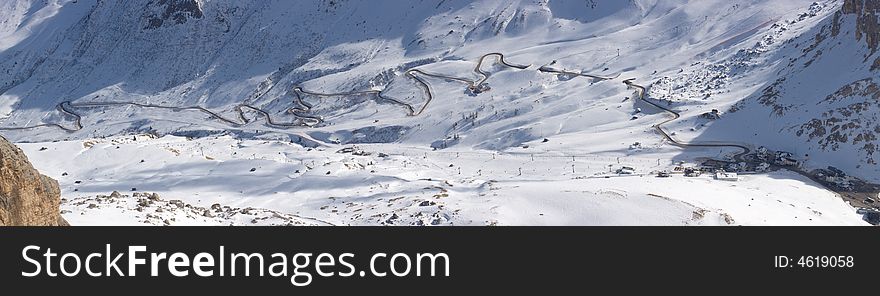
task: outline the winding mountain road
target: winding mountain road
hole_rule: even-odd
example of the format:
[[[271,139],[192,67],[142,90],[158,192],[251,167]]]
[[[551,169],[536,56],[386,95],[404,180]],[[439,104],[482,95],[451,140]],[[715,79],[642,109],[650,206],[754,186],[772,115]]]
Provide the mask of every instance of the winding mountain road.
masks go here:
[[[69,101],[64,101],[55,107],[64,114],[74,118],[74,128],[65,127],[59,124],[43,124],[25,127],[6,127],[0,128],[0,130],[24,130],[42,127],[55,127],[70,132],[75,132],[83,129],[82,120],[82,116],[71,109],[74,108],[94,108],[118,106],[133,106],[143,108],[166,109],[164,110],[181,111],[192,110],[204,113],[218,120],[234,126],[241,126],[248,123],[244,116],[244,109],[249,109],[261,114],[266,118],[268,125],[272,126],[285,128],[300,125],[293,123],[281,123],[274,121],[269,113],[259,108],[246,104],[238,105],[235,108],[242,122],[227,118],[215,112],[199,106],[182,107],[168,106],[130,102],[88,102],[76,103]]]
[[[419,116],[435,98],[429,84],[422,76],[444,79],[465,83],[471,91],[479,89],[489,78],[490,74],[482,69],[487,57],[497,57],[498,64],[515,69],[528,69],[530,65],[513,64],[505,60],[503,53],[491,52],[481,56],[472,71],[481,77],[475,80],[427,72],[415,68],[407,70],[404,74],[416,81],[418,86],[425,92],[425,101],[418,109],[411,104],[382,95],[384,90],[374,90],[333,93],[323,93],[308,91],[299,86],[293,88],[295,107],[289,108],[286,112],[298,118],[302,122],[277,122],[270,113],[260,108],[247,104],[241,104],[234,107],[238,119],[227,118],[218,113],[200,106],[167,106],[130,102],[79,102],[63,101],[55,107],[58,111],[73,118],[73,128],[54,123],[46,123],[32,126],[20,127],[0,127],[0,131],[26,130],[47,127],[57,128],[71,133],[83,129],[82,116],[72,109],[94,108],[120,106],[130,106],[178,111],[192,110],[201,112],[219,121],[235,127],[240,127],[252,122],[245,117],[246,109],[260,114],[264,118],[268,126],[283,129],[317,125],[324,121],[322,117],[310,114],[314,107],[303,99],[304,95],[323,97],[350,96],[359,95],[373,95],[380,99],[405,108],[408,116]],[[680,118],[680,113],[645,99],[646,88],[633,82],[634,79],[628,79],[623,82],[629,87],[637,89],[639,99],[672,115],[673,117],[653,126],[659,133],[673,145],[684,148],[691,147],[727,147],[738,148],[743,151],[733,157],[738,161],[743,161],[743,156],[751,152],[750,148],[740,144],[720,143],[686,143],[678,141],[663,129],[663,125]],[[553,73],[565,75],[587,77],[600,80],[608,80],[615,79],[620,76],[601,76],[554,69],[544,65],[537,70],[544,73]]]
[[[268,126],[285,129],[296,127],[313,126],[323,122],[323,117],[309,114],[314,107],[303,99],[303,95],[309,95],[323,97],[362,95],[376,95],[379,99],[406,108],[408,116],[417,116],[423,113],[434,97],[429,85],[420,75],[424,76],[451,80],[465,83],[473,90],[480,86],[489,78],[489,74],[481,69],[485,59],[491,56],[497,56],[500,64],[517,69],[525,69],[530,66],[507,63],[502,53],[493,52],[482,55],[474,68],[474,72],[482,77],[476,81],[463,78],[426,72],[415,68],[406,71],[405,75],[413,79],[425,93],[425,102],[417,109],[411,104],[382,95],[383,90],[373,90],[336,93],[323,93],[308,91],[299,86],[292,88],[296,98],[294,103],[298,106],[289,108],[286,112],[298,118],[303,123],[293,122],[277,122],[267,111],[249,104],[241,104],[233,107],[237,114],[237,120],[224,117],[218,113],[200,106],[168,106],[131,102],[80,102],[64,101],[55,106],[58,111],[73,118],[73,127],[68,127],[55,123],[45,123],[36,125],[20,127],[0,127],[0,131],[17,131],[48,127],[55,128],[72,133],[83,129],[82,120],[82,115],[73,110],[79,108],[93,108],[123,106],[130,106],[178,111],[192,110],[204,113],[217,120],[235,127],[240,127],[252,122],[245,117],[245,109],[258,113],[264,117]]]
[[[693,147],[720,147],[737,148],[742,150],[742,152],[737,154],[733,157],[737,162],[741,162],[745,161],[744,156],[750,153],[751,149],[744,145],[732,143],[687,143],[678,141],[663,129],[662,126],[681,117],[680,113],[651,101],[645,98],[646,91],[646,87],[633,83],[634,78],[623,80],[623,82],[629,87],[637,89],[639,99],[651,105],[672,115],[673,117],[652,126],[654,129],[673,145],[684,148]]]
[[[614,76],[602,76],[582,73],[578,72],[574,72],[552,68],[547,66],[543,66],[538,69],[538,71],[546,73],[553,73],[565,75],[570,76],[578,76],[587,77],[599,80],[610,80],[618,78],[620,75],[619,73]]]
[[[481,69],[488,57],[497,57],[497,63],[504,66],[520,70],[527,69],[530,65],[513,64],[505,60],[505,56],[498,52],[491,52],[480,56],[473,70],[480,78],[475,80],[427,72],[415,68],[407,70],[404,75],[413,79],[425,93],[425,102],[417,108],[411,104],[383,95],[384,90],[373,90],[332,93],[322,93],[304,90],[300,85],[293,88],[296,106],[288,109],[286,113],[294,115],[300,122],[277,122],[270,113],[260,108],[247,104],[241,104],[234,107],[238,119],[227,118],[218,113],[200,106],[166,106],[133,102],[78,102],[64,101],[57,105],[56,109],[63,114],[73,118],[73,128],[54,123],[45,123],[31,126],[19,127],[0,127],[0,131],[17,131],[48,127],[60,129],[71,133],[83,129],[82,116],[72,109],[109,107],[118,106],[130,106],[178,111],[192,110],[202,112],[219,121],[235,127],[239,127],[252,123],[245,117],[246,109],[260,114],[264,118],[268,126],[282,129],[313,126],[324,122],[322,116],[312,115],[313,106],[303,99],[304,95],[327,97],[363,95],[373,95],[380,99],[405,108],[408,116],[419,116],[435,98],[429,84],[422,76],[444,79],[465,83],[471,91],[477,91],[489,78],[491,74]],[[730,143],[687,143],[678,141],[663,129],[663,125],[681,118],[679,113],[645,98],[646,90],[643,86],[633,83],[633,79],[628,79],[623,81],[628,87],[637,89],[639,99],[673,116],[669,119],[654,125],[654,129],[673,145],[684,148],[691,147],[725,147],[742,149],[742,152],[733,156],[736,161],[744,161],[743,157],[752,151],[745,145]],[[580,76],[600,80],[609,80],[616,79],[620,75],[610,76],[602,76],[556,69],[546,66],[538,68],[538,72],[575,76]]]

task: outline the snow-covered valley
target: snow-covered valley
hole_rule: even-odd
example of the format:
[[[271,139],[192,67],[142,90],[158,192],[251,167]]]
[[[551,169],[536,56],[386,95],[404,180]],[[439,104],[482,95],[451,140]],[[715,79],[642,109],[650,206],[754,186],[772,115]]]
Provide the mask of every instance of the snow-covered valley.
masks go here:
[[[239,140],[227,136],[190,139],[170,136],[156,139],[146,136],[51,143],[21,144],[22,148],[41,171],[58,180],[67,200],[62,202],[63,216],[73,225],[109,224],[144,225],[150,215],[170,215],[171,210],[154,213],[157,207],[138,206],[146,197],[96,198],[117,191],[123,195],[156,193],[164,200],[178,200],[204,209],[151,221],[162,225],[166,219],[172,225],[209,224],[217,219],[214,213],[203,215],[216,204],[238,209],[269,209],[296,216],[295,220],[307,225],[767,225],[856,225],[865,223],[833,193],[794,173],[782,172],[745,176],[738,182],[717,181],[708,176],[689,178],[680,175],[657,179],[650,171],[670,168],[667,162],[658,167],[656,159],[632,157],[623,159],[623,164],[637,168],[636,174],[623,176],[609,173],[608,163],[616,163],[616,158],[591,155],[576,156],[504,154],[475,150],[435,151],[425,148],[407,148],[392,144],[362,145],[352,149],[322,148],[313,149],[279,141]],[[258,214],[239,216],[222,224],[262,224]],[[72,157],[58,160],[58,153],[69,153]]]
[[[874,158],[877,131],[876,35],[869,25],[876,1],[685,1],[681,0],[581,1],[250,1],[169,0],[120,2],[5,0],[0,15],[0,134],[20,145],[39,171],[61,182],[63,217],[75,225],[869,225],[856,210],[869,202],[853,204],[803,173],[834,166],[863,181],[880,183],[880,171]],[[798,167],[754,170],[759,161],[739,168],[737,181],[716,180],[714,172],[687,178],[681,168],[700,167],[707,158],[742,163],[741,152],[756,152],[760,146],[791,153]]]

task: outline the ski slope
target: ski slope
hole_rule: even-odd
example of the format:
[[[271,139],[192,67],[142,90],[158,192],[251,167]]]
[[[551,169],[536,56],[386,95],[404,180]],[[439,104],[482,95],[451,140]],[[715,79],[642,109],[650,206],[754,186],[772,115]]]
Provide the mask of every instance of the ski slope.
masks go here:
[[[354,153],[338,153],[344,146],[311,149],[286,142],[266,140],[240,140],[228,136],[191,139],[170,136],[159,138],[143,136],[27,144],[20,145],[38,170],[59,181],[66,200],[62,204],[63,215],[72,225],[166,225],[213,225],[417,225],[865,225],[864,221],[836,196],[797,174],[783,171],[762,175],[748,175],[738,182],[717,181],[708,176],[689,178],[678,175],[668,178],[656,178],[650,171],[669,168],[669,163],[658,166],[654,159],[626,158],[622,164],[636,167],[637,175],[623,176],[609,173],[608,163],[617,163],[614,158],[591,155],[566,157],[548,155],[502,154],[482,150],[439,151],[388,144],[359,146]],[[165,201],[138,210],[139,198],[106,199],[115,190],[125,195],[156,193]],[[238,209],[252,209],[253,213],[227,217],[202,215],[215,204]],[[278,218],[276,213],[260,214],[266,209],[290,216],[284,223],[266,224],[265,217]],[[190,205],[175,212],[163,202],[178,200]],[[67,152],[75,156],[63,161],[54,155]]]
[[[37,167],[62,182],[68,221],[74,224],[248,224],[249,218],[192,216],[215,205],[260,209],[264,215],[294,215],[268,224],[323,225],[842,225],[865,224],[853,208],[808,178],[786,171],[746,175],[736,184],[703,178],[654,178],[653,173],[706,159],[735,159],[759,146],[809,155],[807,168],[837,165],[853,175],[877,182],[878,170],[861,143],[838,143],[839,150],[797,133],[800,126],[826,111],[826,106],[804,107],[786,116],[772,116],[772,106],[760,102],[761,91],[782,77],[796,81],[785,89],[800,98],[799,85],[825,82],[814,77],[831,66],[800,72],[787,63],[841,10],[841,1],[682,1],[678,0],[582,1],[344,1],[133,1],[129,2],[4,0],[0,43],[0,134],[22,145]],[[135,197],[110,201],[99,196],[133,188],[201,208],[149,219]],[[851,79],[871,73],[864,65],[859,72],[828,83],[817,92],[832,92]],[[833,47],[838,57],[865,45],[834,47],[832,42],[847,42],[843,34],[815,48]],[[636,168],[637,176],[604,176],[624,165]],[[359,156],[335,151],[356,145],[371,155]],[[706,120],[700,115],[714,109],[725,113],[720,120]],[[838,63],[827,57],[816,65]]]

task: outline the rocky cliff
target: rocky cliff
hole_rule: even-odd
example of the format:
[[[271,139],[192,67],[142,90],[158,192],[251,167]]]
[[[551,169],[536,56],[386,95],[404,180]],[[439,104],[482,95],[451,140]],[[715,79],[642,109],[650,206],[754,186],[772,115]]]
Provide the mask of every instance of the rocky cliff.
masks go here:
[[[803,124],[797,132],[798,136],[806,137],[811,141],[817,141],[823,150],[839,151],[844,144],[857,147],[864,164],[876,166],[879,159],[877,135],[880,134],[880,121],[877,117],[877,111],[880,106],[880,87],[876,78],[880,67],[880,56],[876,55],[880,38],[880,27],[877,22],[880,18],[880,0],[846,0],[831,22],[820,30],[814,37],[815,43],[805,49],[800,59],[805,61],[802,67],[809,68],[815,63],[821,67],[823,62],[839,65],[840,76],[847,79],[828,85],[840,85],[840,87],[819,100],[816,105],[826,107],[818,118],[814,118]],[[852,56],[849,63],[839,56]],[[815,75],[821,79],[829,75]],[[792,63],[793,67],[799,67],[798,63]],[[836,69],[830,66],[823,69]],[[811,73],[808,69],[803,73]]]
[[[846,0],[833,3],[832,10],[808,30],[786,41],[773,51],[771,61],[779,66],[773,69],[774,80],[729,110],[737,112],[728,116],[726,124],[739,125],[752,132],[762,144],[809,158],[807,165],[817,167],[834,166],[866,179],[880,181],[880,102],[880,53],[880,0]],[[742,113],[736,109],[750,108]]]
[[[856,39],[860,41],[863,40],[868,44],[872,54],[877,50],[880,39],[880,25],[878,25],[878,13],[880,13],[880,1],[872,0],[845,0],[843,6],[839,12],[835,15],[833,36],[839,33],[840,19],[842,15],[851,15],[855,17],[856,27],[854,31]]]
[[[0,226],[67,226],[67,222],[60,216],[59,206],[60,200],[60,191],[57,181],[41,174],[35,170],[23,152],[4,138],[0,137]]]

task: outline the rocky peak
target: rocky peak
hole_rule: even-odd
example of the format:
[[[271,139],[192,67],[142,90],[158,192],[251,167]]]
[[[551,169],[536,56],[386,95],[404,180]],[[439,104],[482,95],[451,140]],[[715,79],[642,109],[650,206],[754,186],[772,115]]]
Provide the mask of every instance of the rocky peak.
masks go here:
[[[182,24],[187,22],[191,18],[200,19],[204,16],[199,0],[152,0],[147,6],[147,20],[146,29],[155,29],[161,27],[165,24]]]
[[[60,189],[57,181],[41,174],[35,170],[23,152],[0,135],[0,226],[64,226],[69,224],[60,216],[59,206],[60,202]]]
[[[871,50],[871,54],[875,53],[880,43],[880,24],[878,24],[878,17],[880,17],[880,0],[845,0],[842,9],[835,15],[833,35],[837,35],[839,33],[841,17],[845,15],[851,15],[855,17],[856,21],[855,35],[856,39],[860,41],[865,40]]]

